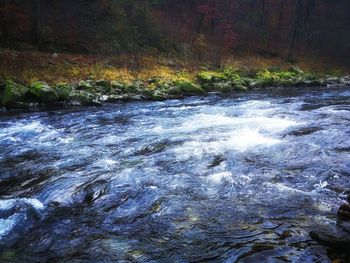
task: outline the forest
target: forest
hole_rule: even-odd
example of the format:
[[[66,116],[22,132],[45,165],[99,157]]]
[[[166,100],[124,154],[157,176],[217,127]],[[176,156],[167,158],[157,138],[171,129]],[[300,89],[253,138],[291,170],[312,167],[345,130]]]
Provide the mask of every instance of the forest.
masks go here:
[[[350,2],[345,0],[32,0],[0,0],[0,263],[92,262],[151,263],[305,262],[350,263],[350,102]]]

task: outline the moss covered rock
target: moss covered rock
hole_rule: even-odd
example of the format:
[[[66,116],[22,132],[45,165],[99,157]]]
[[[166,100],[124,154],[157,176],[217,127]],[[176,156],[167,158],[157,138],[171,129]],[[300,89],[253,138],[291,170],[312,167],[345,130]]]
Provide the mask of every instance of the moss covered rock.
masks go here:
[[[249,88],[243,85],[235,85],[234,88],[236,91],[247,91],[248,89]]]
[[[212,88],[211,89],[215,91],[224,92],[229,92],[233,90],[233,86],[231,82],[227,81],[225,82],[216,82],[212,84]]]
[[[131,93],[139,94],[143,93],[146,88],[146,86],[143,81],[136,81],[130,84],[126,87],[126,90]]]
[[[111,84],[109,81],[102,79],[95,81],[95,84],[98,86],[109,87]]]
[[[82,80],[77,84],[76,89],[79,90],[89,91],[93,90],[95,83],[94,84],[93,80]]]
[[[211,82],[222,81],[226,81],[227,79],[227,78],[222,72],[210,71],[203,71],[199,73],[197,77],[199,81],[204,83]]]
[[[59,99],[65,101],[69,99],[70,95],[71,94],[73,90],[72,86],[66,83],[59,83],[54,87],[55,89],[56,94],[57,94]]]
[[[1,105],[7,107],[16,105],[16,103],[21,102],[23,102],[28,91],[28,88],[22,85],[9,80],[2,84],[2,94]]]
[[[81,105],[86,106],[95,105],[99,104],[99,103],[96,98],[93,94],[85,91],[75,91],[70,94],[69,99],[70,104],[75,105]]]
[[[111,84],[112,91],[113,90],[118,90],[122,91],[126,89],[126,85],[124,83],[116,81],[112,81]]]
[[[109,81],[105,80],[97,80],[95,83],[94,89],[97,93],[98,92],[102,94],[106,94],[108,93],[112,90],[111,83]]]
[[[222,72],[212,71],[202,71],[197,75],[197,79],[198,81],[205,90],[213,90],[213,85],[216,83],[227,83],[228,79]]]
[[[180,79],[173,82],[173,84],[176,88],[177,87],[182,90],[185,94],[194,95],[205,94],[205,90],[200,87],[200,86],[195,84],[188,80],[184,79]]]
[[[29,88],[29,93],[41,102],[48,103],[52,102],[57,101],[59,97],[58,96],[56,93],[55,89],[50,86],[46,83],[42,82],[35,82],[37,83],[33,83]]]

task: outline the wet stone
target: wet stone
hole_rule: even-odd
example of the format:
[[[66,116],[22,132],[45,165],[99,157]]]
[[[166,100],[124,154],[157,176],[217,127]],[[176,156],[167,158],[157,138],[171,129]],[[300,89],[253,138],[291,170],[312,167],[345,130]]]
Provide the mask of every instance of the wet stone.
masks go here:
[[[220,165],[220,164],[226,160],[226,158],[224,156],[220,155],[216,155],[210,165],[208,165],[208,168],[213,168]]]
[[[262,225],[263,228],[266,229],[274,229],[278,227],[280,225],[270,221],[265,221]]]
[[[345,204],[343,205],[339,208],[339,209],[337,213],[339,219],[345,221],[350,221],[350,205],[346,204]]]

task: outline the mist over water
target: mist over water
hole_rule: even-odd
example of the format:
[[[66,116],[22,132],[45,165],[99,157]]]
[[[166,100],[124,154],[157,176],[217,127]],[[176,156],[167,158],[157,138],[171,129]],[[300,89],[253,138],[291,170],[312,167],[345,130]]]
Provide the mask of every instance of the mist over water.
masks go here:
[[[350,91],[346,89],[295,89],[264,90],[221,97],[215,94],[202,98],[195,97],[161,102],[143,102],[108,105],[98,108],[92,108],[43,112],[0,114],[0,261],[13,262],[259,262],[328,262],[325,249],[310,240],[308,233],[312,229],[334,228],[336,211],[350,187]]]

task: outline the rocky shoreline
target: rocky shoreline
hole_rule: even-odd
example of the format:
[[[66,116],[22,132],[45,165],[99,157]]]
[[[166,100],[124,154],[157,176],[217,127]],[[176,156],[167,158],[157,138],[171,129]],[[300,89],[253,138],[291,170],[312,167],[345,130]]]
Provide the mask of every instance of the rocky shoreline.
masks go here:
[[[99,80],[90,79],[68,84],[69,83],[59,83],[54,85],[50,85],[44,82],[36,82],[29,85],[24,85],[12,80],[8,80],[0,81],[0,101],[2,109],[26,109],[42,107],[81,106],[100,106],[103,102],[137,101],[141,100],[160,101],[168,99],[178,99],[187,96],[204,96],[209,92],[213,92],[230,93],[238,91],[246,91],[250,89],[266,87],[298,87],[309,86],[350,85],[350,76],[340,77],[318,76],[310,73],[306,73],[299,69],[293,67],[286,71],[278,70],[267,70],[255,72],[247,72],[228,69],[222,69],[215,71],[202,71],[197,74],[195,78],[189,78],[180,76],[172,80],[168,80],[156,77],[143,81],[136,81],[129,83],[125,83],[117,81]]]

